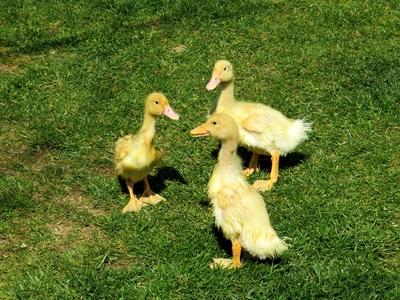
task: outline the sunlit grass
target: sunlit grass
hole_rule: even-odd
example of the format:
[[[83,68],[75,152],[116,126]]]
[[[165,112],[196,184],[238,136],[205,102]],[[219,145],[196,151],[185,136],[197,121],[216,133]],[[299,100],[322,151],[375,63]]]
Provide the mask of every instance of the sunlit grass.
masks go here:
[[[0,298],[35,299],[61,298],[130,299],[236,299],[297,298],[394,299],[399,297],[399,189],[400,7],[396,1],[351,1],[334,3],[299,1],[198,2],[166,1],[3,1],[0,5],[0,238]],[[314,123],[311,138],[282,160],[280,178],[273,190],[263,194],[274,226],[280,235],[289,237],[291,246],[279,261],[263,263],[244,255],[244,267],[238,271],[210,270],[208,265],[213,257],[230,257],[229,245],[213,226],[213,217],[208,204],[206,187],[218,147],[217,141],[191,138],[187,132],[204,120],[218,93],[205,90],[214,61],[221,58],[229,59],[235,66],[237,98],[267,104],[294,118],[304,118]],[[155,90],[164,92],[181,118],[177,123],[161,118],[157,125],[157,145],[166,152],[165,158],[152,175],[150,182],[168,201],[135,214],[121,215],[127,196],[113,171],[112,146],[118,137],[140,128],[145,95]],[[269,160],[263,159],[263,172],[251,177],[251,181],[268,176]],[[239,151],[243,158],[248,159],[247,151]]]

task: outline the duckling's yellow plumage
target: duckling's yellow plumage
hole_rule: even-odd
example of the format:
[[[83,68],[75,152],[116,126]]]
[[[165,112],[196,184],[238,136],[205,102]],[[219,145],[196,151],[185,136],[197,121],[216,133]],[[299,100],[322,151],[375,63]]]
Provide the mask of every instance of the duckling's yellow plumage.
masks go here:
[[[162,93],[152,93],[146,98],[144,117],[142,126],[138,133],[125,136],[118,139],[115,145],[115,151],[114,161],[117,174],[125,180],[130,196],[130,200],[123,210],[124,213],[130,211],[138,211],[146,203],[154,204],[165,199],[154,193],[151,189],[147,180],[147,176],[161,159],[161,152],[155,149],[153,142],[155,134],[155,121],[157,117],[163,114],[172,119],[177,120],[179,117],[171,108],[167,99]],[[138,200],[133,191],[133,185],[143,179],[145,186],[142,201]]]
[[[265,204],[261,195],[257,192],[255,188],[248,184],[245,178],[242,174],[242,167],[240,158],[236,154],[238,143],[239,134],[237,125],[229,115],[220,113],[215,113],[209,118],[207,122],[199,126],[191,131],[192,136],[205,136],[210,135],[219,139],[222,143],[217,162],[209,181],[208,190],[209,197],[213,206],[215,216],[216,224],[222,231],[226,237],[232,241],[233,260],[219,259],[214,259],[214,265],[219,265],[223,267],[240,267],[240,255],[242,247],[251,254],[262,259],[267,258],[274,258],[278,256],[287,249],[287,244],[282,240],[278,236],[271,224]]]
[[[207,86],[207,90],[214,90],[220,83],[222,90],[216,108],[216,113],[225,113],[232,117],[238,125],[239,131],[239,143],[254,153],[253,154],[249,166],[243,173],[247,176],[251,175],[254,171],[258,171],[258,160],[259,154],[271,154],[272,164],[270,180],[258,180],[253,185],[259,190],[269,190],[278,179],[279,167],[279,159],[280,155],[285,155],[295,149],[299,143],[307,139],[307,134],[312,125],[301,120],[296,120],[288,118],[278,111],[268,106],[259,103],[243,102],[236,101],[234,97],[233,70],[232,64],[225,60],[219,60],[215,64],[212,77]]]

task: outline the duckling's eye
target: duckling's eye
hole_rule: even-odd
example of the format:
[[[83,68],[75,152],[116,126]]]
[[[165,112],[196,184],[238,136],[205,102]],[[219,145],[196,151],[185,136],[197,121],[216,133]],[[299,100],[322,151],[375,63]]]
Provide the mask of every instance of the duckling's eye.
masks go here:
[[[213,125],[217,125],[217,122],[215,121],[212,122]]]
[[[224,67],[224,71],[225,71],[229,68],[226,67]]]
[[[155,101],[155,104],[159,104],[159,101]]]

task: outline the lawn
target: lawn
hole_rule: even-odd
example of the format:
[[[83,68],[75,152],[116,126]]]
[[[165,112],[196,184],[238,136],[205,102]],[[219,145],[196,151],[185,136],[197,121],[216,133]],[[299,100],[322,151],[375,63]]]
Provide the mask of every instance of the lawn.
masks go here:
[[[341,299],[400,299],[400,209],[400,4],[396,1],[286,1],[272,0],[195,2],[187,0],[137,1],[119,0],[65,1],[1,0],[0,8],[0,299],[303,299],[318,298]],[[207,197],[207,185],[219,145],[215,139],[193,139],[188,131],[204,121],[219,92],[208,92],[205,88],[215,61],[222,58],[230,60],[235,68],[236,99],[265,103],[294,118],[304,118],[313,123],[313,130],[308,140],[281,161],[280,179],[271,191],[262,193],[275,228],[280,235],[289,237],[290,249],[277,261],[260,261],[245,255],[240,270],[211,270],[208,265],[213,257],[230,257],[230,245],[214,227],[214,220]],[[113,145],[118,137],[135,131],[140,127],[145,96],[152,91],[163,91],[182,118],[176,122],[162,117],[157,124],[157,146],[165,152],[164,159],[151,175],[150,183],[168,202],[143,208],[139,213],[121,214],[129,197],[116,176],[113,166]],[[267,177],[270,166],[269,158],[263,158],[261,172],[250,176],[250,182]],[[247,164],[250,154],[241,148],[240,155]]]

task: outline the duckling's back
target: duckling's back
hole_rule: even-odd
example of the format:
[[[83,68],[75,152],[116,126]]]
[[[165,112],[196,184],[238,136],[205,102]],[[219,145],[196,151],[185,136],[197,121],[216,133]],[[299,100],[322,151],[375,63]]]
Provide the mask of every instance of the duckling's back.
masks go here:
[[[283,155],[293,151],[295,147],[307,138],[307,134],[311,129],[311,124],[307,123],[302,120],[296,120],[288,118],[280,112],[266,105],[258,103],[243,102],[237,101],[233,107],[223,107],[222,110],[231,116],[239,124],[239,131],[240,143],[251,151],[255,151],[259,153],[266,154],[270,153],[276,149]]]
[[[269,258],[274,258],[280,256],[288,247],[286,243],[280,238],[272,226],[265,204],[264,200],[260,194],[254,190],[246,194],[246,202],[243,208],[242,216],[243,224],[244,224],[241,235],[241,239],[242,245],[249,253],[262,259]]]

